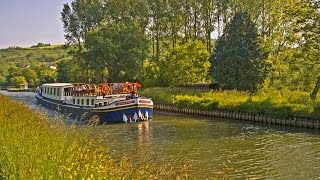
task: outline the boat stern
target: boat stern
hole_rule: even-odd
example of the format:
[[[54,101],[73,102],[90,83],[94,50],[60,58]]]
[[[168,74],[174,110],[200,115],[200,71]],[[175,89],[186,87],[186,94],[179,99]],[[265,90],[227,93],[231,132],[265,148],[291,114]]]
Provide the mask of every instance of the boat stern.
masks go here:
[[[92,109],[92,113],[98,116],[99,118],[101,123],[117,123],[122,122],[126,123],[133,122],[146,121],[152,119],[153,115],[153,102],[151,99],[142,97],[136,97],[132,98],[129,98],[124,100],[116,101],[113,103],[106,106],[94,108]]]

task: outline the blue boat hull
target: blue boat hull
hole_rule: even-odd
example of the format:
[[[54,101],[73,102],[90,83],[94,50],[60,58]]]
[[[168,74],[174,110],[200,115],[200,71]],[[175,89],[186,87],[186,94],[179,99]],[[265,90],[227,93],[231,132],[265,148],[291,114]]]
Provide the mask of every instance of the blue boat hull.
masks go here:
[[[144,106],[135,104],[130,106],[110,109],[98,109],[87,107],[78,106],[63,104],[63,101],[53,101],[49,99],[44,98],[40,95],[36,95],[37,102],[43,106],[54,110],[62,114],[73,118],[74,119],[84,121],[89,121],[93,119],[95,120],[98,118],[99,123],[125,123],[143,121],[152,119],[153,113],[153,106]]]
[[[102,112],[97,112],[91,111],[91,114],[94,115],[98,116],[100,120],[100,122],[105,123],[114,123],[123,122],[127,123],[132,122],[137,122],[143,120],[147,120],[152,119],[153,113],[153,108],[151,107],[135,106],[131,106],[129,107],[117,109],[114,109],[110,111]]]

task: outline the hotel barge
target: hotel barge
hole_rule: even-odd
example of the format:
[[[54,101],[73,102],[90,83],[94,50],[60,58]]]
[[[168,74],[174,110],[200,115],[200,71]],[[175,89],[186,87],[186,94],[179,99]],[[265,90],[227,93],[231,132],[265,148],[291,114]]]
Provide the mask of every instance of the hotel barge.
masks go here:
[[[142,97],[137,94],[137,89],[141,85],[137,83],[127,83],[108,83],[99,85],[99,86],[81,83],[57,83],[43,84],[37,91],[35,95],[37,102],[43,106],[57,111],[63,114],[66,114],[78,120],[88,120],[93,117],[98,117],[100,123],[138,122],[139,121],[151,119],[153,114],[153,103],[150,98]]]

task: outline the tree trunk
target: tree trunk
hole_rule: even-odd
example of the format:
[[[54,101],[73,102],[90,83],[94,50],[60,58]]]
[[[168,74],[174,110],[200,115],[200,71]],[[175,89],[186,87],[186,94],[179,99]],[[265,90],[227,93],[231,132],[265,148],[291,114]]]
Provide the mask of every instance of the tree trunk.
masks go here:
[[[320,76],[319,78],[318,76],[317,81],[313,90],[310,95],[310,98],[313,100],[315,100],[317,96],[318,90],[319,92],[320,84]]]
[[[197,20],[198,22],[197,18],[198,14],[197,15],[197,11],[198,10],[194,9],[194,39],[198,38],[197,37]]]
[[[176,27],[175,23],[175,19],[172,19],[171,22],[172,22],[171,25],[172,26],[171,29],[171,34],[172,38],[171,36],[172,40],[171,38],[172,42],[172,49],[175,49],[176,38],[175,33],[175,25]]]

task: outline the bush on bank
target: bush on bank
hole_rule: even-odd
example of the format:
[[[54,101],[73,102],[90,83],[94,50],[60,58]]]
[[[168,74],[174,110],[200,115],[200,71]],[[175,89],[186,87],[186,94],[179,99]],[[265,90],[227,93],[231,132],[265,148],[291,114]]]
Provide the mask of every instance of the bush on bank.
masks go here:
[[[314,101],[310,100],[308,93],[299,91],[277,90],[278,91],[266,90],[253,94],[248,92],[230,91],[199,91],[176,88],[148,88],[140,90],[140,94],[152,98],[154,102],[173,104],[179,107],[207,110],[212,110],[217,109],[234,111],[256,113],[272,115],[276,117],[283,118],[294,115],[308,116],[316,118],[320,118],[320,101],[318,100]]]
[[[161,164],[156,165],[151,162],[147,162],[137,165],[133,164],[130,159],[124,156],[121,160],[117,161],[113,160],[105,149],[94,142],[88,136],[88,129],[95,127],[80,128],[74,125],[69,126],[64,125],[62,121],[49,121],[47,117],[38,113],[33,112],[30,108],[22,104],[0,95],[0,177],[8,179],[64,179],[68,178],[73,179],[103,179],[165,179],[186,178],[186,172],[185,167],[177,168],[167,164]]]

